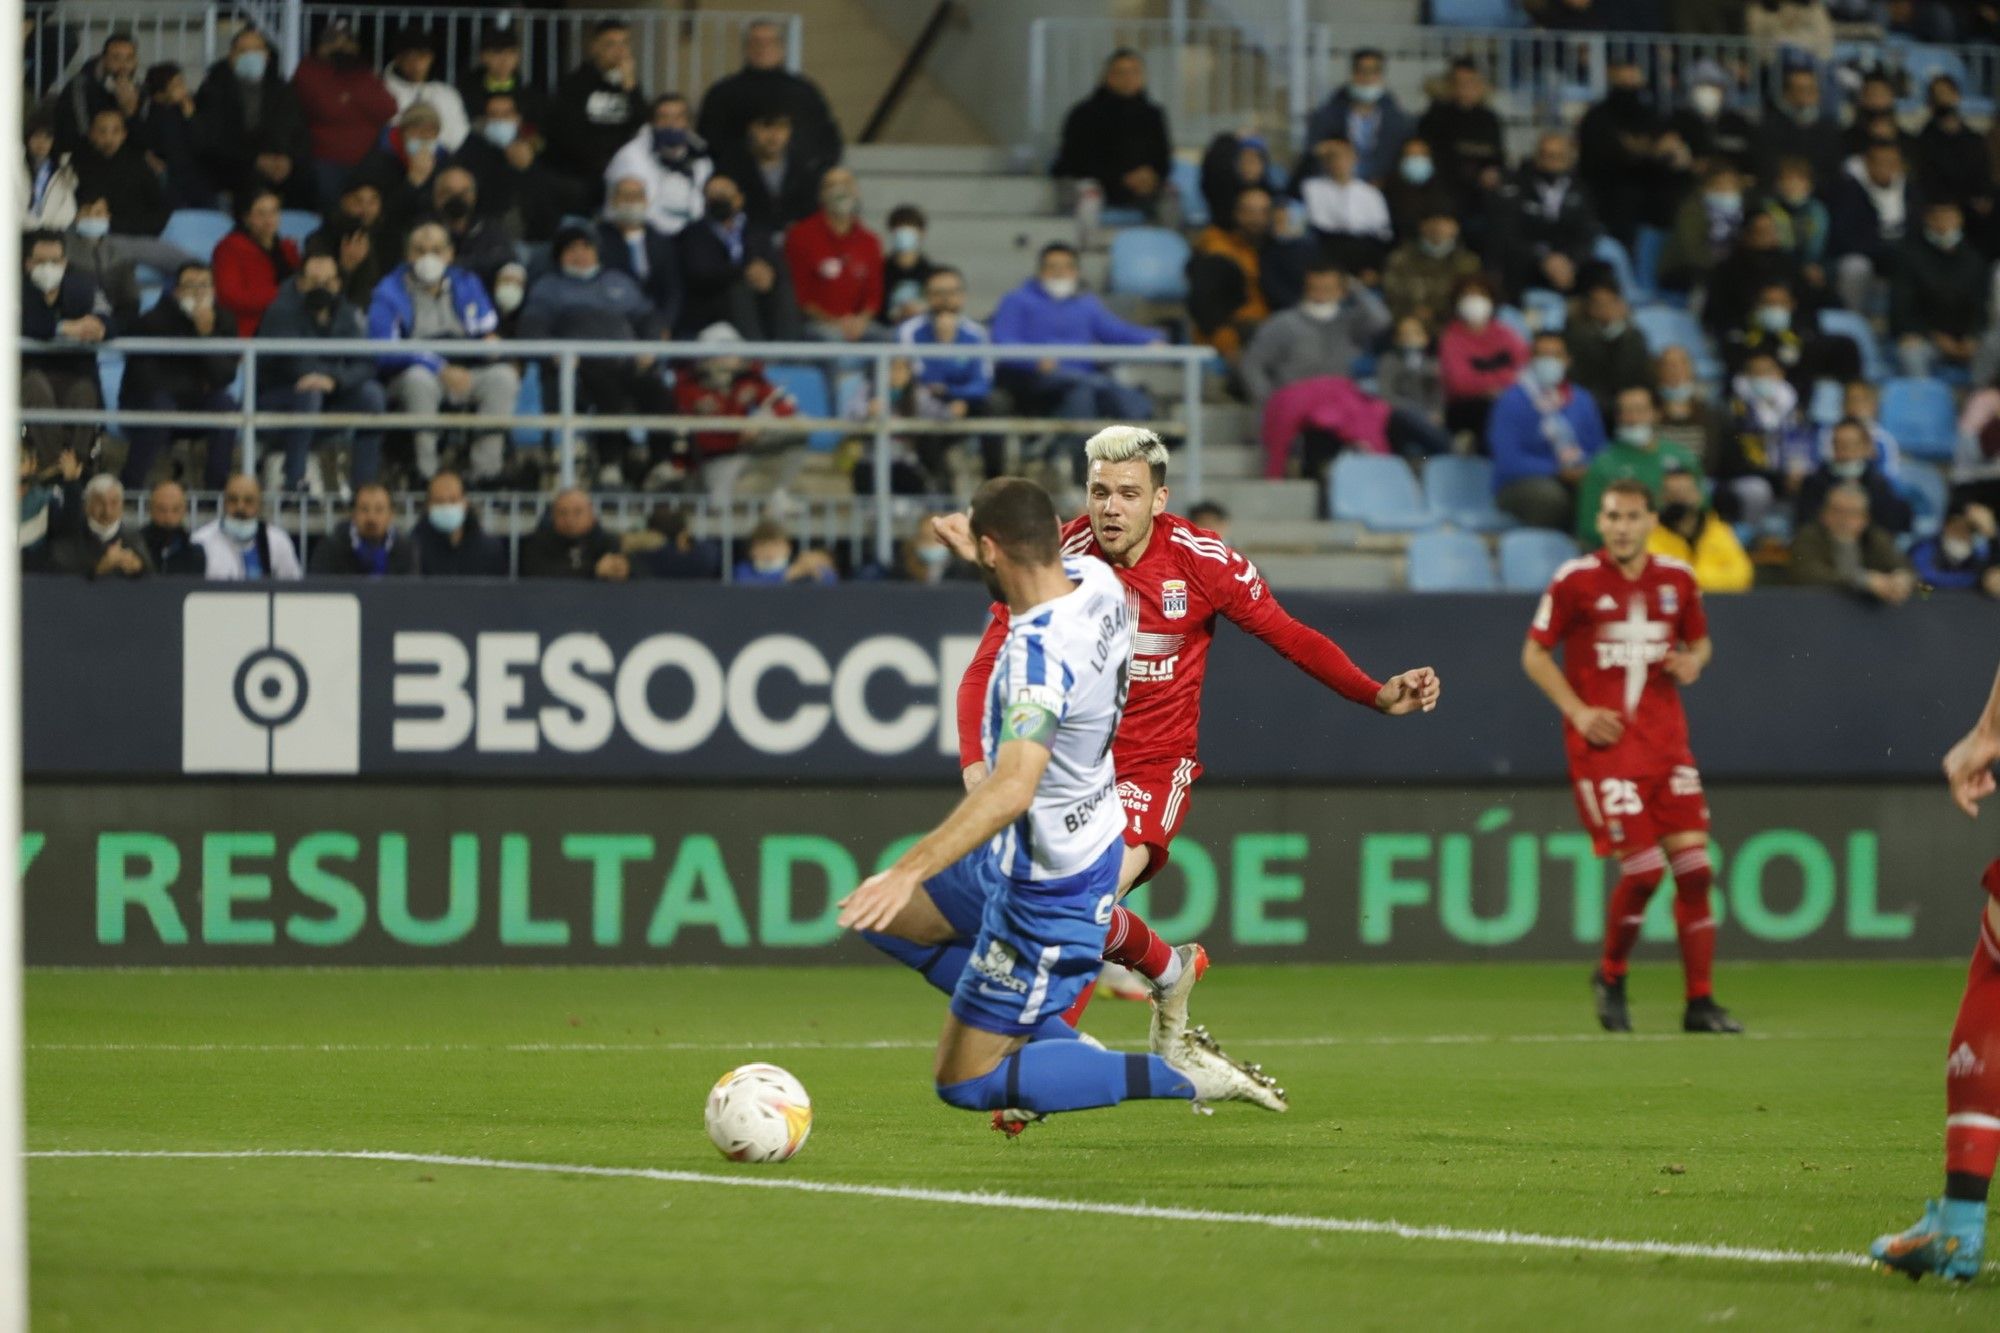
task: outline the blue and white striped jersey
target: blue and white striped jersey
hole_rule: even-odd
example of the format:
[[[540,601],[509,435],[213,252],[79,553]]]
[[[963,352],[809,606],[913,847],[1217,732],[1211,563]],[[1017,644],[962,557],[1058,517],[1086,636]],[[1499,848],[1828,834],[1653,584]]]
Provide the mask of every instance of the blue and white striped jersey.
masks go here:
[[[999,867],[1011,880],[1033,884],[1057,880],[1086,871],[1122,833],[1123,813],[1117,798],[1112,743],[1125,701],[1136,620],[1123,585],[1102,560],[1073,556],[1062,563],[1075,588],[1069,593],[1013,616],[989,683],[983,731],[983,753],[991,769],[1011,710],[1042,709],[1058,724],[1049,742],[1051,757],[1028,811],[996,838]]]

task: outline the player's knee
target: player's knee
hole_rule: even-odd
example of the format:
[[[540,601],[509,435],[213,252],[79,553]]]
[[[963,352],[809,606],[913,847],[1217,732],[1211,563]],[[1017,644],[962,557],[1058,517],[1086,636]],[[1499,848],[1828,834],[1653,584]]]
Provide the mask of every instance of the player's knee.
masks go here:
[[[987,1075],[952,1083],[937,1081],[934,1086],[939,1099],[949,1105],[965,1110],[978,1111],[1001,1109],[1000,1102],[995,1099]]]
[[[1626,886],[1648,895],[1659,886],[1666,872],[1667,864],[1664,854],[1656,847],[1650,847],[1624,858],[1620,864],[1621,879]]]

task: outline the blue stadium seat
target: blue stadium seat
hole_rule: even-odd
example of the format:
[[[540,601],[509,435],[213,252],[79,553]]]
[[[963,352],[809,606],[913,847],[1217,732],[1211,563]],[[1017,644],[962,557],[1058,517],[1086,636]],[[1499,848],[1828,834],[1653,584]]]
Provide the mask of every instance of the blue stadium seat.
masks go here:
[[[1660,304],[1651,304],[1635,308],[1632,321],[1645,338],[1650,352],[1655,358],[1669,346],[1683,346],[1693,359],[1697,376],[1706,381],[1720,379],[1722,368],[1696,318],[1686,310]]]
[[[1957,432],[1955,404],[1949,388],[1938,380],[1901,377],[1887,380],[1882,392],[1881,423],[1896,439],[1906,455],[1920,459],[1949,461],[1955,452]]]
[[[796,402],[798,415],[806,417],[827,417],[833,415],[825,370],[819,365],[797,364],[772,364],[766,367],[766,375],[773,383],[789,392]],[[834,431],[816,431],[807,437],[808,447],[815,450],[830,450],[839,442],[840,434]]]
[[[1639,286],[1633,261],[1622,244],[1613,236],[1605,235],[1599,237],[1593,249],[1593,256],[1610,267],[1622,293],[1628,300],[1636,302],[1639,298]]]
[[[1440,519],[1424,501],[1415,476],[1406,461],[1396,456],[1349,452],[1336,458],[1329,481],[1332,513],[1335,519],[1358,522],[1373,531],[1408,532],[1436,527]]]
[[[1965,62],[1958,52],[1950,47],[1910,42],[1892,44],[1889,49],[1899,57],[1906,79],[1904,94],[1898,109],[1906,115],[1921,112],[1927,107],[1929,83],[1938,75],[1947,75],[1956,82],[1961,92],[1961,109],[1964,116],[1984,118],[1992,112],[1992,100],[1978,96],[1978,83],[1971,78]]]
[[[1411,590],[1417,592],[1492,592],[1498,587],[1491,556],[1483,539],[1469,533],[1452,530],[1419,532],[1411,541],[1408,551],[1408,583]]]
[[[1807,415],[1810,422],[1817,427],[1830,427],[1838,422],[1843,415],[1844,401],[1844,388],[1837,380],[1819,379],[1814,381],[1808,401]]]
[[[1100,215],[1101,225],[1114,228],[1142,226],[1147,224],[1148,218],[1144,210],[1133,207],[1108,207],[1103,209]]]
[[[1667,230],[1658,227],[1642,226],[1637,233],[1633,255],[1634,291],[1631,295],[1635,301],[1649,301],[1657,298],[1659,264],[1664,252],[1668,236]]]
[[[1177,232],[1161,227],[1137,227],[1121,231],[1113,238],[1110,257],[1110,288],[1114,293],[1161,301],[1183,301],[1188,293],[1186,266],[1191,252],[1187,241]]]
[[[1568,308],[1566,299],[1557,291],[1538,288],[1529,288],[1523,292],[1524,312],[1530,325],[1541,332],[1562,332],[1566,326]]]
[[[522,415],[541,415],[544,411],[540,369],[540,363],[530,360],[524,367],[515,411]],[[547,442],[548,433],[538,427],[517,427],[510,432],[509,439],[513,445],[526,447],[539,447]]]
[[[1516,29],[1531,26],[1528,17],[1517,0],[1429,0],[1429,22],[1438,27]]]
[[[1852,340],[1860,351],[1864,378],[1878,383],[1890,377],[1891,372],[1871,323],[1863,314],[1841,308],[1829,308],[1819,313],[1820,332],[1829,336],[1844,336]]]
[[[205,262],[211,257],[216,246],[234,225],[228,214],[218,210],[185,209],[172,212],[160,236],[161,240],[176,247]]]
[[[1475,533],[1498,532],[1513,526],[1515,521],[1493,504],[1492,463],[1485,458],[1445,454],[1430,458],[1424,465],[1423,482],[1426,499],[1431,510],[1453,526]]]
[[[114,407],[118,404],[125,368],[125,355],[113,345],[102,349],[96,358],[102,396],[105,405]]]
[[[1179,197],[1184,226],[1198,228],[1209,225],[1211,218],[1207,202],[1200,188],[1200,168],[1199,163],[1176,157],[1170,169],[1170,179]]]
[[[1524,311],[1511,305],[1499,306],[1494,315],[1495,321],[1513,331],[1525,341],[1531,342],[1534,332]]]
[[[1500,579],[1505,590],[1517,592],[1542,592],[1560,566],[1578,555],[1577,546],[1567,534],[1544,529],[1520,528],[1501,534],[1499,541]]]
[[[281,214],[279,231],[281,236],[302,245],[309,236],[319,229],[323,221],[319,215],[309,210],[284,210]]]
[[[1914,513],[1913,536],[1919,539],[1934,535],[1941,527],[1949,496],[1949,484],[1941,471],[1928,464],[1904,459],[1895,482],[1896,488],[1911,505]]]

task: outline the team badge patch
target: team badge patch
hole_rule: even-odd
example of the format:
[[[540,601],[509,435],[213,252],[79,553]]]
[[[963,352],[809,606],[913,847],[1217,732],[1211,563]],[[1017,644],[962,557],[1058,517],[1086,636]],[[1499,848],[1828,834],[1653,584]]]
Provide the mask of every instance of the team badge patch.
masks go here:
[[[1664,584],[1659,587],[1659,599],[1661,613],[1666,616],[1676,615],[1678,610],[1678,595],[1677,588],[1670,584]]]
[[[1180,619],[1186,617],[1188,606],[1186,581],[1178,580],[1163,581],[1161,602],[1163,615],[1168,619]]]

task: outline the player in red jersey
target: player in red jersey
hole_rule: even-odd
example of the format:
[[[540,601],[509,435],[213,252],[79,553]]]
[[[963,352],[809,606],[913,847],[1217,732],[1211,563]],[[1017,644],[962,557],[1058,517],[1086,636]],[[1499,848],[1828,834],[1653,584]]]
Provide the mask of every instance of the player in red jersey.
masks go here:
[[[1713,998],[1712,975],[1716,925],[1710,902],[1713,875],[1707,851],[1709,815],[1678,689],[1695,684],[1713,656],[1705,615],[1693,571],[1680,561],[1648,554],[1646,542],[1656,522],[1653,497],[1642,483],[1623,479],[1604,491],[1597,522],[1605,547],[1560,568],[1541,601],[1523,651],[1523,670],[1561,712],[1575,800],[1599,856],[1617,855],[1622,871],[1608,902],[1602,961],[1591,979],[1599,1021],[1608,1032],[1631,1031],[1625,991],[1627,960],[1640,932],[1646,906],[1669,867],[1676,883],[1674,911],[1686,982],[1686,1032],[1739,1033],[1743,1027]],[[1552,653],[1564,651],[1560,668]]]
[[[1990,1187],[2000,1155],[2000,859],[1986,868],[1982,883],[1988,896],[1961,1006],[1949,1041],[1947,1063],[1946,1177],[1943,1196],[1927,1204],[1923,1217],[1905,1232],[1877,1238],[1869,1252],[1880,1266],[1918,1278],[1930,1272],[1951,1280],[1969,1281],[1981,1271]],[[1943,765],[1953,798],[1966,815],[1977,818],[1980,803],[1996,791],[1994,765],[2000,761],[2000,676],[1996,676],[1989,698],[1973,729],[1947,754]]]
[[[1252,563],[1213,534],[1167,512],[1166,448],[1155,434],[1135,427],[1109,427],[1088,441],[1087,513],[1064,526],[1064,555],[1092,555],[1108,563],[1138,602],[1139,614],[1128,700],[1114,743],[1119,796],[1126,813],[1126,851],[1119,886],[1121,896],[1168,864],[1172,841],[1187,816],[1190,789],[1201,773],[1196,740],[1205,668],[1218,617],[1227,618],[1346,699],[1392,716],[1431,711],[1439,700],[1440,682],[1429,666],[1406,671],[1384,683],[1374,680],[1325,635],[1295,619],[1278,604]],[[1154,991],[1153,1050],[1173,1049],[1185,1027],[1188,993],[1208,964],[1198,943],[1172,948],[1127,908],[1114,907],[1104,958],[1137,972]],[[991,623],[960,685],[958,700],[961,763],[968,790],[986,776],[978,741],[980,710],[997,651],[1009,628],[1005,605],[995,604]],[[963,557],[970,546],[962,515],[937,519],[938,532]]]

